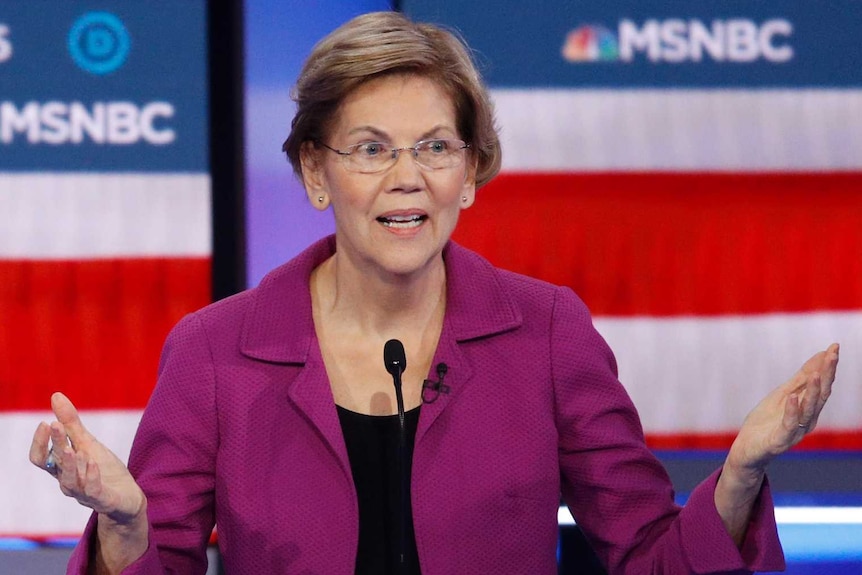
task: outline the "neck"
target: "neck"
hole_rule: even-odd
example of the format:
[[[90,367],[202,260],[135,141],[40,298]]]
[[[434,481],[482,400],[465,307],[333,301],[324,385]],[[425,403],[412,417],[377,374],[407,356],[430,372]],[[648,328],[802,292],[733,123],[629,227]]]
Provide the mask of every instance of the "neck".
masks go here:
[[[441,255],[431,262],[428,267],[409,275],[389,274],[385,273],[369,274],[358,269],[336,253],[315,270],[312,276],[312,284],[319,311],[360,332],[387,336],[405,325],[429,325],[441,322],[445,308],[446,278],[445,266]]]

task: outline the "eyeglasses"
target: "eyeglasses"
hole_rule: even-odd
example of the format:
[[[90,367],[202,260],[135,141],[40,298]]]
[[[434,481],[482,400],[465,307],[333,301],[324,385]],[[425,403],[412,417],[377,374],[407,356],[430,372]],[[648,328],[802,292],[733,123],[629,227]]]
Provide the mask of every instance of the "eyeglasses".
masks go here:
[[[317,142],[326,148],[339,155],[346,169],[355,172],[369,174],[383,171],[395,164],[401,151],[410,151],[416,163],[423,168],[430,170],[437,170],[457,167],[463,162],[465,149],[470,148],[470,144],[458,139],[432,139],[419,141],[413,147],[392,148],[388,144],[380,142],[368,142],[351,145],[345,150],[336,149],[322,142]]]

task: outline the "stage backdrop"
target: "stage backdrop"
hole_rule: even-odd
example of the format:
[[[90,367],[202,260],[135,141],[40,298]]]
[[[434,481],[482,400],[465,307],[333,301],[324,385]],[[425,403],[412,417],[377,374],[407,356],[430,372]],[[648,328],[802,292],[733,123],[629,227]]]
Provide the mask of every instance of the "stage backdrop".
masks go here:
[[[61,495],[54,480],[28,463],[26,451],[39,420],[50,420],[49,397],[54,390],[64,390],[81,408],[87,426],[125,459],[142,410],[154,385],[159,352],[168,330],[185,314],[210,302],[210,185],[208,163],[205,1],[201,0],[135,2],[44,0],[5,0],[0,7],[0,438],[0,535],[79,535],[88,517],[87,510]]]
[[[747,412],[774,386],[789,378],[805,358],[836,340],[843,345],[837,396],[823,415],[817,433],[803,441],[802,448],[862,449],[862,188],[862,46],[857,39],[862,3],[852,0],[816,4],[802,0],[744,1],[576,1],[507,3],[505,11],[493,0],[404,0],[402,7],[418,19],[447,23],[460,30],[474,49],[492,89],[503,145],[503,173],[479,193],[475,206],[464,213],[455,238],[503,267],[572,287],[593,311],[596,326],[616,352],[622,380],[639,409],[651,445],[662,448],[727,447]]]
[[[246,265],[248,286],[254,286],[270,270],[288,260],[316,239],[335,231],[330,213],[321,213],[308,204],[304,190],[293,174],[281,147],[289,132],[295,108],[289,94],[303,62],[316,42],[345,21],[364,12],[391,9],[391,0],[354,0],[350,2],[335,0],[245,0],[246,38],[245,127],[246,161]]]

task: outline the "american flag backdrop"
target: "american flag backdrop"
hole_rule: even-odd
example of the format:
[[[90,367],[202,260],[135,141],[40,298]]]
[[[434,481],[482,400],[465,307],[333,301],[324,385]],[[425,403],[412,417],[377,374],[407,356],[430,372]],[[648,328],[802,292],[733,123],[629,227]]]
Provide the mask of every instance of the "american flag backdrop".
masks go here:
[[[54,480],[28,463],[27,450],[38,422],[53,419],[48,402],[53,391],[63,391],[77,404],[89,429],[125,460],[142,411],[155,382],[159,351],[170,328],[185,314],[210,302],[211,204],[207,157],[205,3],[161,1],[142,6],[114,2],[108,10],[87,11],[81,4],[58,1],[4,3],[0,10],[0,39],[11,46],[0,66],[0,459],[0,536],[77,536],[85,526],[89,511],[62,496]]]
[[[817,431],[801,447],[835,450],[862,449],[862,65],[855,27],[862,6],[851,0],[820,6],[805,1],[639,2],[636,9],[619,2],[437,2],[400,2],[409,14],[457,26],[474,48],[491,86],[503,139],[504,169],[463,215],[455,239],[483,253],[497,265],[572,287],[593,311],[596,325],[616,352],[622,380],[638,406],[651,445],[663,448],[726,448],[748,410],[774,386],[786,380],[808,356],[835,340],[843,344],[838,387]],[[70,54],[68,37],[84,11],[57,0],[51,30],[25,0],[0,8],[0,23],[12,30],[13,58],[0,63],[0,404],[0,535],[77,535],[89,512],[62,498],[52,480],[27,462],[26,449],[38,421],[51,419],[47,404],[51,391],[63,390],[83,409],[86,425],[124,459],[154,381],[158,354],[167,331],[180,317],[210,301],[210,186],[206,167],[202,3],[162,3],[158,27],[126,3],[113,11],[132,38],[128,58],[116,72],[98,75],[81,69]],[[108,118],[109,102],[134,102],[135,108],[110,108],[140,118],[148,104],[169,103],[174,113],[152,119],[153,140],[173,129],[173,142],[110,143],[110,130],[81,126],[82,142],[75,142],[70,118]],[[283,233],[307,224],[305,213],[279,213]],[[290,170],[279,157],[277,183],[289,192]],[[288,126],[289,111],[270,116],[264,120]],[[274,237],[259,250],[273,253],[284,238]],[[57,80],[38,66],[57,61]],[[276,158],[280,140],[265,145]]]
[[[862,89],[862,55],[852,23],[862,18],[862,6],[855,2],[820,4],[786,0],[764,3],[733,1],[719,3],[682,1],[521,3],[499,11],[488,1],[461,8],[454,2],[406,2],[414,17],[448,23],[463,33],[473,48],[491,86],[502,134],[503,170],[478,196],[475,206],[463,214],[455,238],[489,257],[495,264],[573,288],[593,311],[595,324],[617,354],[621,378],[639,410],[650,445],[659,449],[728,448],[747,412],[774,387],[788,379],[809,356],[836,340],[843,346],[836,392],[817,429],[799,448],[862,450]]]

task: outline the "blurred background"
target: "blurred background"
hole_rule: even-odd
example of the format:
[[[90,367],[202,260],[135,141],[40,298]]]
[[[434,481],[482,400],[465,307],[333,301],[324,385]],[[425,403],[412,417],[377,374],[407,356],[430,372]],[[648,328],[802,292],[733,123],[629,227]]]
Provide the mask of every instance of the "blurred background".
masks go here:
[[[124,458],[154,382],[159,352],[168,330],[186,313],[259,282],[264,274],[334,228],[330,215],[312,209],[280,150],[292,117],[291,87],[311,46],[339,24],[362,12],[394,9],[457,29],[470,44],[495,101],[504,151],[503,169],[464,214],[454,238],[499,266],[572,287],[592,309],[596,326],[616,352],[622,380],[640,411],[649,442],[671,472],[681,503],[695,484],[718,466],[744,416],[771,388],[790,377],[804,359],[835,340],[843,345],[838,384],[816,432],[773,466],[770,475],[790,573],[862,574],[862,46],[857,40],[862,11],[859,1],[591,1],[501,2],[329,0],[167,1],[4,0],[0,6],[0,437],[0,573],[59,573],[89,513],[61,495],[51,479],[28,464],[26,447],[39,420],[49,420],[48,397],[59,389],[79,404],[88,427]],[[583,546],[571,517],[561,509],[560,572],[577,572]],[[211,573],[219,570],[215,545]]]

